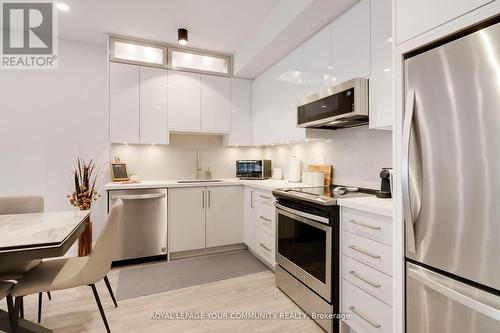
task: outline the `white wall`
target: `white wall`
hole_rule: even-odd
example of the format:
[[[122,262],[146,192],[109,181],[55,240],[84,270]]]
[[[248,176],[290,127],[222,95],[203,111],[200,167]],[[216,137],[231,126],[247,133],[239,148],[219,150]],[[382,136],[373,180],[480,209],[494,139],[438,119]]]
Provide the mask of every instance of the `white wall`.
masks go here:
[[[333,183],[335,184],[379,189],[380,185],[379,173],[382,167],[392,167],[392,132],[383,130],[371,130],[365,127],[358,127],[331,131],[328,135],[328,140],[317,141],[265,148],[265,158],[273,159],[273,166],[284,168],[285,176],[289,158],[295,156],[301,160],[303,171],[308,164],[333,164]]]
[[[59,40],[59,68],[55,70],[0,70],[0,196],[21,195],[43,195],[45,199],[45,207],[47,211],[67,210],[72,208],[65,197],[72,191],[72,172],[76,156],[97,157],[102,164],[108,161],[107,126],[107,77],[106,45],[100,45],[73,41]],[[100,199],[93,209],[93,218],[95,230],[99,232],[105,213],[105,201]],[[106,169],[101,183],[107,182],[108,173]]]
[[[239,148],[222,146],[222,136],[215,135],[170,134],[170,144],[166,146],[158,145],[130,145],[117,144],[111,146],[111,157],[117,156],[126,163],[129,173],[136,173],[142,180],[175,179],[194,179],[196,172],[195,156],[197,149],[201,155],[201,168],[205,171],[209,166],[212,173],[212,178],[235,178],[235,161],[239,159],[255,159],[262,158],[262,150],[258,148]]]

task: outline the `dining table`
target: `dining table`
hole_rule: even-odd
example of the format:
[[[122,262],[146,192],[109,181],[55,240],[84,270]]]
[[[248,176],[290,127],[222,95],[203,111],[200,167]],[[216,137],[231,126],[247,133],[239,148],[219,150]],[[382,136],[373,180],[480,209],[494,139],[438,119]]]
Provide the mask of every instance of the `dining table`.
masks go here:
[[[91,210],[70,210],[72,211],[51,212],[24,214],[0,215],[0,264],[8,265],[31,260],[51,258],[64,256],[83,232],[85,229],[85,224],[90,217]],[[18,324],[17,332],[24,333],[30,332],[47,333],[53,331],[33,322],[20,318]],[[0,331],[11,332],[11,329],[8,318],[8,314],[5,310],[0,310]]]

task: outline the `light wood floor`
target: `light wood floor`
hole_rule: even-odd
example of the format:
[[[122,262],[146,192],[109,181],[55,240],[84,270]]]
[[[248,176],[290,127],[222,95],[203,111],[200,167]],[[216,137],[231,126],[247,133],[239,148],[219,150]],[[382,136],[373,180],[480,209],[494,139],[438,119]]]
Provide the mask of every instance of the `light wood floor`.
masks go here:
[[[300,309],[275,286],[273,273],[269,271],[263,272],[167,292],[127,300],[119,301],[119,307],[115,309],[103,282],[98,283],[98,289],[112,332],[234,332],[324,332],[311,319],[296,320],[149,320],[151,312],[166,312],[170,313],[185,312],[300,312]],[[53,292],[51,301],[44,295],[42,325],[52,329],[56,332],[105,332],[105,330],[90,287],[81,287],[68,290]],[[36,321],[37,295],[25,297],[25,319]],[[113,269],[108,276],[115,292],[118,280],[118,269]],[[0,306],[5,309],[5,300],[1,300]],[[143,283],[147,283],[146,275]]]

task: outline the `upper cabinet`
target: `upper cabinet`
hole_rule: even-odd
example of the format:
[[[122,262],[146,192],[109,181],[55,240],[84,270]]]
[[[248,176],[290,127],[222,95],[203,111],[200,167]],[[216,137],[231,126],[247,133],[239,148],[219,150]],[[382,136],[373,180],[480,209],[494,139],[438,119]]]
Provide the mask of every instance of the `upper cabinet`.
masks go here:
[[[168,104],[169,130],[174,131],[205,132],[226,133],[231,131],[231,78],[176,71],[169,71]]]
[[[167,113],[167,70],[116,63],[110,63],[110,98],[109,102],[110,122],[110,143],[119,143],[168,144]]]
[[[418,1],[410,0],[399,0],[395,2],[395,17],[396,43],[400,44],[419,35],[420,35],[484,5],[494,1],[492,0],[422,0]]]
[[[370,128],[382,129],[390,129],[393,121],[394,107],[393,65],[392,64],[392,29],[391,20],[392,14],[391,0],[376,0],[371,2],[370,18],[371,32],[371,72],[369,80],[369,124]]]
[[[110,126],[109,130],[110,138],[110,142],[115,143],[139,143],[139,117],[140,71],[138,66],[115,63],[110,63],[109,72],[109,85],[110,89],[109,104],[109,116]]]
[[[201,130],[203,131],[221,133],[231,131],[231,79],[225,77],[217,76],[205,75],[201,74]]]
[[[302,80],[302,97],[306,97],[327,88],[331,87],[332,81],[332,66],[331,43],[331,25],[329,25],[317,33],[302,45],[303,51]]]
[[[356,77],[367,77],[370,73],[370,0],[362,0],[332,23],[332,68],[333,66],[332,79],[333,85],[349,80]]]
[[[235,146],[238,145],[245,146],[252,145],[252,90],[252,81],[250,80],[235,78],[231,78],[231,133],[224,135],[224,145],[231,145]]]
[[[140,143],[147,143],[168,144],[169,137],[168,133],[167,118],[167,71],[163,69],[148,67],[140,67]]]
[[[168,119],[169,129],[173,131],[199,131],[201,127],[201,116],[200,111],[201,91],[200,74],[176,71],[169,71],[168,98]]]

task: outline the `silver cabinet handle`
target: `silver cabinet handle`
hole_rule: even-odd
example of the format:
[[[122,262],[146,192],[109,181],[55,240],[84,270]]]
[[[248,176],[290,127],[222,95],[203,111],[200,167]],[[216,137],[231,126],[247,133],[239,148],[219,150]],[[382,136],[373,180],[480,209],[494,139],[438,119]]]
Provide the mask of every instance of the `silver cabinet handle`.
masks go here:
[[[374,226],[363,223],[356,220],[351,220],[349,221],[352,225],[353,224],[367,228],[374,230],[381,230],[381,227],[377,226]]]
[[[415,95],[415,90],[410,90],[406,97],[405,115],[404,119],[403,128],[402,155],[401,171],[402,173],[401,183],[402,187],[402,197],[406,234],[406,247],[409,252],[416,253],[416,244],[414,227],[413,222],[413,215],[411,210],[410,195],[410,147],[411,131],[414,111]]]
[[[211,192],[212,191],[208,190],[208,206],[210,209],[211,205]]]
[[[260,220],[261,219],[267,222],[271,222],[273,220],[263,217],[264,216],[260,216]]]
[[[271,197],[262,195],[259,195],[261,198],[269,200],[271,199]]]
[[[202,190],[202,208],[205,208],[205,190]]]
[[[115,195],[111,196],[112,201],[113,200],[119,200],[117,199],[126,200],[131,200],[150,199],[163,198],[167,195],[164,193],[153,193],[151,194],[147,194],[127,195]]]
[[[353,271],[349,271],[349,274],[358,279],[372,286],[372,287],[379,288],[381,287],[381,285],[377,283],[371,281],[352,270]]]
[[[381,326],[382,325],[370,319],[364,314],[362,313],[353,306],[350,306],[349,309],[350,310],[362,319],[373,327],[376,328],[380,328]]]
[[[251,191],[250,194],[251,194],[250,201],[250,208],[254,208],[254,191]]]
[[[350,245],[349,248],[355,251],[370,257],[376,259],[380,259],[381,257],[380,255],[376,255],[359,248],[354,245]]]
[[[269,252],[271,252],[271,249],[267,247],[262,243],[260,243],[260,246]]]

